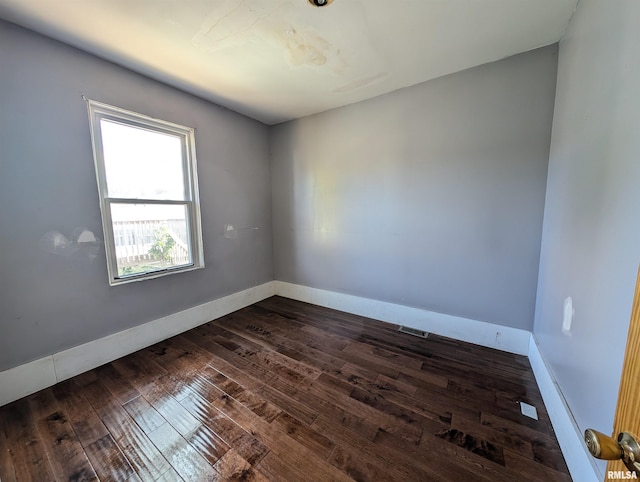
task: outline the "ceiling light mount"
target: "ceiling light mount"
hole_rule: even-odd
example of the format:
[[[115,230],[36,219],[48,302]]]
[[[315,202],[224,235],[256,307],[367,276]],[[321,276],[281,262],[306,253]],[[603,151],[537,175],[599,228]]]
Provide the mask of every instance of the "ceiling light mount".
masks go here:
[[[308,0],[310,4],[316,7],[323,7],[327,6],[333,2],[333,0]]]

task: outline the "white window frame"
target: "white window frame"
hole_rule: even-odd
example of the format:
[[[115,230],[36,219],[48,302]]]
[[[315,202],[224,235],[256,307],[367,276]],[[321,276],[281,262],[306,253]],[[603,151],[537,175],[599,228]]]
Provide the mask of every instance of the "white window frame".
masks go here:
[[[113,286],[138,281],[156,278],[172,274],[204,268],[204,256],[196,164],[195,141],[195,129],[144,115],[85,98],[88,107],[91,137],[102,218],[109,284]],[[185,199],[180,201],[172,200],[133,198],[112,198],[108,196],[101,127],[100,123],[102,119],[134,127],[179,137],[181,141]],[[189,239],[188,243],[192,260],[192,264],[166,268],[156,271],[123,276],[119,276],[118,272],[114,234],[111,212],[111,204],[161,204],[182,205],[186,206]]]

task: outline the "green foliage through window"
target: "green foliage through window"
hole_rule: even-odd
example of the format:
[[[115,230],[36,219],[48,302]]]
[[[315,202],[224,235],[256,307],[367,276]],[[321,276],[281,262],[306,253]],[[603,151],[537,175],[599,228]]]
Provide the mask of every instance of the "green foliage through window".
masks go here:
[[[171,257],[171,249],[175,246],[176,242],[169,232],[168,228],[165,225],[155,230],[154,235],[154,241],[148,253],[155,258],[164,261],[170,261]]]

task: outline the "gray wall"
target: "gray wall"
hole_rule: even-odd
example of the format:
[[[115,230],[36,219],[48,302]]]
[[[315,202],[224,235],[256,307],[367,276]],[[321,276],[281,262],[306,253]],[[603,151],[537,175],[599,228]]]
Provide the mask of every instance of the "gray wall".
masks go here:
[[[551,148],[536,316],[534,332],[581,429],[592,427],[606,433],[611,431],[631,309],[635,279],[640,259],[640,113],[638,46],[640,42],[640,2],[632,0],[611,2],[581,0],[560,47],[558,81]],[[562,335],[561,326],[564,298],[573,297],[575,314],[571,336]]]
[[[551,46],[414,86],[384,96],[271,128],[271,146],[275,276],[281,280],[529,330],[532,330],[557,62],[557,46]]]
[[[268,128],[259,123],[13,25],[0,21],[0,366],[1,370],[170,314],[273,279],[271,235],[270,172],[268,157]],[[75,228],[82,226],[102,235],[86,105],[80,95],[195,128],[206,269],[109,288],[103,247],[93,261],[85,252],[66,257],[45,251],[39,241],[46,232],[56,229],[69,237]],[[260,228],[256,230],[239,230],[237,240],[224,238],[224,225],[228,223],[240,228]]]

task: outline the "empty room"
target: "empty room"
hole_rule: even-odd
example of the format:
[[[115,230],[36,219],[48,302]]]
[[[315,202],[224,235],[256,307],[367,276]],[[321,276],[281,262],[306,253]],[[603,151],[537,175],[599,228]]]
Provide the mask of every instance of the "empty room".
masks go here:
[[[0,481],[513,481],[608,481],[640,477],[640,356],[640,93],[640,3],[633,0],[134,0],[130,1],[0,0]]]

